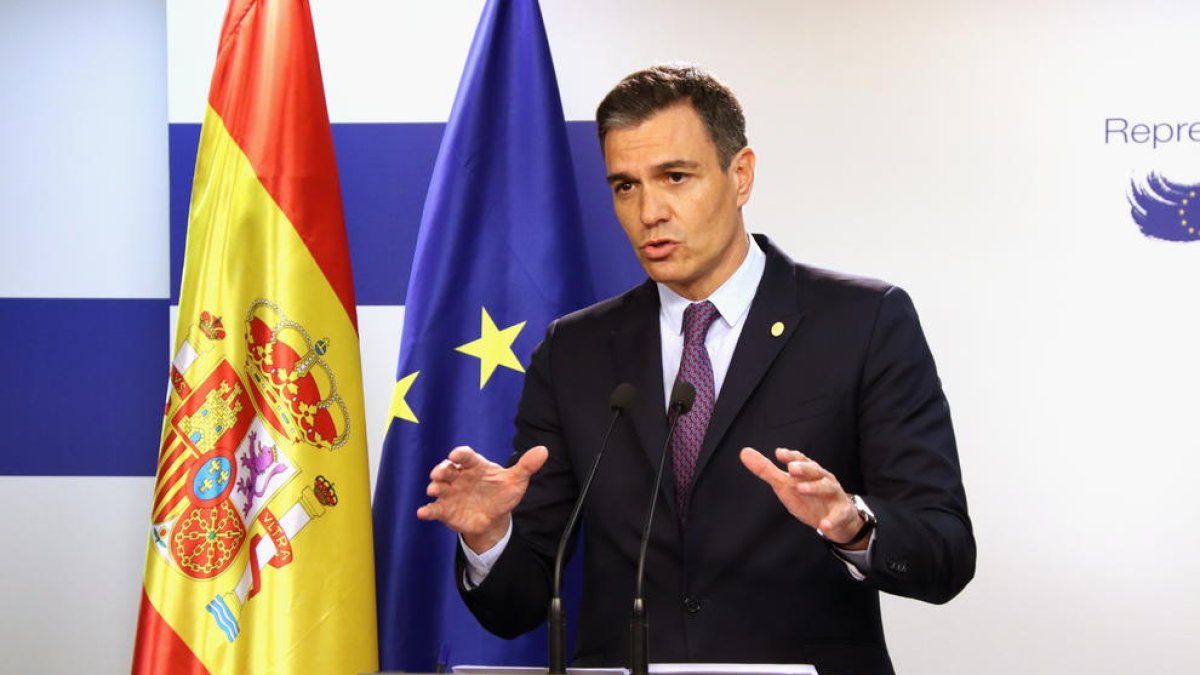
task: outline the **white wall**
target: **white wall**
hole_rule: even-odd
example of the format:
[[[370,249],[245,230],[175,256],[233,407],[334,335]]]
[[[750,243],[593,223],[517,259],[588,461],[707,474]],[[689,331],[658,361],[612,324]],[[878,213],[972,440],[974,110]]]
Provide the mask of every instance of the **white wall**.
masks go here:
[[[623,74],[654,61],[685,58],[710,66],[740,92],[761,163],[747,220],[801,260],[890,279],[914,294],[951,400],[979,548],[978,578],[944,608],[888,598],[884,618],[899,672],[949,674],[1187,672],[1200,615],[1200,584],[1189,568],[1200,547],[1189,526],[1200,513],[1188,490],[1200,466],[1196,406],[1200,367],[1196,305],[1200,244],[1171,244],[1143,238],[1128,215],[1127,183],[1153,169],[1179,181],[1200,182],[1200,143],[1160,145],[1105,143],[1104,118],[1175,122],[1200,120],[1195,44],[1200,8],[1195,2],[1014,1],[710,2],[542,0],[568,118],[588,119],[601,95]],[[1,196],[3,295],[166,296],[165,123],[200,120],[224,3],[177,1],[167,5],[107,0],[103,3],[0,4],[0,81],[5,92]],[[120,672],[128,668],[144,544],[140,532],[150,493],[150,479],[0,479],[0,538],[11,544],[0,566],[0,672]],[[444,121],[482,2],[315,0],[314,10],[332,121]],[[368,308],[361,317],[369,417],[379,439],[402,316],[399,308]],[[87,203],[118,205],[129,217],[88,216],[116,243],[101,256],[70,257],[59,248],[93,246],[75,215]],[[47,209],[64,172],[78,186],[96,185],[100,195]],[[129,160],[100,175],[85,162],[54,161],[64,153]],[[66,108],[95,126],[123,132],[84,134]],[[34,273],[30,261],[52,265],[51,274]],[[12,137],[37,128],[39,140]]]
[[[4,132],[0,170],[0,270],[0,297],[150,298],[168,297],[168,231],[163,227],[167,210],[167,137],[164,125],[166,62],[163,5],[143,0],[71,0],[48,3],[1,0],[0,9],[0,127]]]

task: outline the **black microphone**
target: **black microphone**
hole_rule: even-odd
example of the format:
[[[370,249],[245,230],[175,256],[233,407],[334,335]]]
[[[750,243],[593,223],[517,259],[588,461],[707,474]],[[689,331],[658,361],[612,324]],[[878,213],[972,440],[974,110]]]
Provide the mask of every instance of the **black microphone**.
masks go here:
[[[671,393],[668,410],[668,433],[658,467],[642,536],[638,560],[631,624],[631,675],[648,675],[648,624],[646,616],[643,590],[648,543],[657,500],[665,465],[665,460],[669,453],[673,436],[679,417],[687,413],[693,405],[696,393],[694,387],[685,381],[680,380],[675,383]]]
[[[613,414],[599,450],[596,455],[583,484],[560,540],[555,560],[553,593],[548,610],[548,670],[551,675],[564,675],[566,671],[565,642],[565,618],[561,597],[561,580],[566,548],[577,523],[582,507],[598,468],[600,461],[619,416],[628,410],[636,398],[636,387],[627,383],[621,383],[613,390],[609,398],[609,406]]]

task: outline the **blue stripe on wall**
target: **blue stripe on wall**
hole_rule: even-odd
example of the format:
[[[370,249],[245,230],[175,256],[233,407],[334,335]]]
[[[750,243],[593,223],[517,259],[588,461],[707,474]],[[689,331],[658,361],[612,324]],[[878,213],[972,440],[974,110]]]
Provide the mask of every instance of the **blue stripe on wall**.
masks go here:
[[[153,475],[168,383],[169,353],[169,311],[167,299],[26,299],[0,298],[0,364],[6,385],[0,388],[0,411],[6,421],[0,461],[0,475]]]
[[[440,123],[419,124],[333,124],[332,129],[337,154],[358,305],[403,305],[410,267],[425,196],[445,125]],[[568,129],[589,251],[611,251],[625,240],[613,215],[602,161],[593,122],[568,122]],[[200,131],[199,124],[171,124],[169,132],[170,154],[171,302],[177,305],[192,179]],[[627,288],[613,279],[639,279],[642,275],[631,253],[619,274],[608,272],[594,282],[600,297],[614,296]],[[599,257],[590,268],[597,269]]]
[[[196,123],[169,126],[171,299],[0,299],[0,367],[6,375],[0,392],[0,417],[6,430],[0,445],[0,475],[154,475],[170,358],[168,302],[177,304],[191,186],[200,129]],[[362,305],[403,305],[420,215],[445,124],[333,124],[358,303]],[[589,251],[611,251],[625,239],[613,216],[593,122],[569,122],[568,129]],[[600,298],[618,294],[643,276],[631,252],[619,271],[594,280]],[[601,257],[597,255],[590,268],[597,269]]]

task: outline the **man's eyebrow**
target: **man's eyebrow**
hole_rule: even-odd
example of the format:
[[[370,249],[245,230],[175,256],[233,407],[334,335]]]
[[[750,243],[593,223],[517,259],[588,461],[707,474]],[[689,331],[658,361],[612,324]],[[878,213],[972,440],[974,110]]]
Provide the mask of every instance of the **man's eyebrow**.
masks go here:
[[[697,170],[700,166],[700,162],[689,160],[679,159],[675,159],[658,164],[654,166],[654,172],[658,174],[684,169],[687,170]],[[606,175],[608,183],[634,182],[633,177],[624,172],[617,172]]]
[[[683,169],[693,170],[699,168],[700,163],[695,161],[681,159],[677,159],[661,163],[655,166],[655,170],[659,173],[669,172],[674,170]]]

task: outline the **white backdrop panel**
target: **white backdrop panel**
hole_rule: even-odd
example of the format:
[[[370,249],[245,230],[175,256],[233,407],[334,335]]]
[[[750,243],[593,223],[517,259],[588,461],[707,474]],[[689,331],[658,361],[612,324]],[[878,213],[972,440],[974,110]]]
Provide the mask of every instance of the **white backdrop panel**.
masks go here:
[[[71,1],[45,4],[5,0],[0,3],[0,128],[4,133],[0,154],[0,297],[159,298],[168,297],[167,164],[167,136],[165,125],[164,6],[137,0]]]

